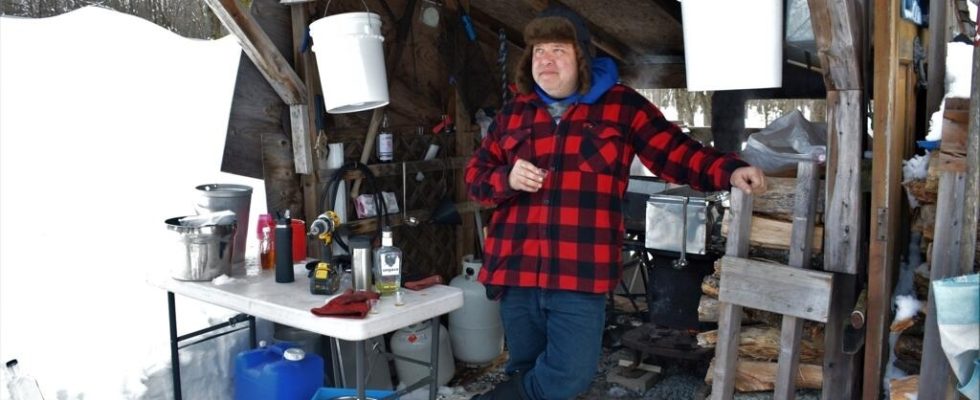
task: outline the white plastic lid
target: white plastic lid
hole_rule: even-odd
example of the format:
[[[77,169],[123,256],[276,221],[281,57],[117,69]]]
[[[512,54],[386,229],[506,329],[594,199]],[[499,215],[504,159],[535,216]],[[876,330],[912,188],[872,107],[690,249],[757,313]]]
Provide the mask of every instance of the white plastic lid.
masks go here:
[[[290,348],[285,350],[283,354],[283,358],[290,361],[299,361],[305,359],[305,353],[302,349],[298,348]]]

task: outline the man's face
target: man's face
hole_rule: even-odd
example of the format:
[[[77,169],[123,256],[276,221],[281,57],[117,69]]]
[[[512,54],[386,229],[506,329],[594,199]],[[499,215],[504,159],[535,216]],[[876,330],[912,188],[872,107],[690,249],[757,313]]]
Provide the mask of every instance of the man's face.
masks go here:
[[[565,43],[550,42],[546,43],[540,43],[533,46],[532,73],[534,81],[550,96],[557,99],[565,98],[574,93],[578,87],[578,69],[575,48],[572,43]]]

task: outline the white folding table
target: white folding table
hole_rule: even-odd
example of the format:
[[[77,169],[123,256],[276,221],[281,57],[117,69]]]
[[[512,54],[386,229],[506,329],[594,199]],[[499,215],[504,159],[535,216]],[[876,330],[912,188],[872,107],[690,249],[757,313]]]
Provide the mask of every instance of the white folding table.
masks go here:
[[[432,350],[429,376],[398,392],[407,392],[428,384],[430,399],[435,400],[438,387],[437,381],[439,330],[439,316],[463,307],[463,295],[461,289],[443,285],[436,285],[420,291],[404,290],[403,305],[397,306],[393,296],[382,296],[375,309],[378,313],[369,313],[365,319],[356,319],[316,316],[309,310],[323,305],[335,296],[317,295],[311,294],[304,264],[294,264],[295,281],[290,283],[276,283],[272,270],[265,270],[254,276],[240,276],[218,286],[209,281],[193,282],[176,280],[164,273],[149,275],[147,281],[151,285],[167,291],[170,322],[171,353],[175,395],[175,399],[181,400],[178,351],[177,343],[195,335],[209,332],[217,328],[207,328],[188,335],[177,336],[174,293],[249,315],[334,338],[355,342],[356,384],[358,399],[365,399],[365,340],[394,331],[412,324],[431,319]],[[249,318],[254,348],[254,318]]]

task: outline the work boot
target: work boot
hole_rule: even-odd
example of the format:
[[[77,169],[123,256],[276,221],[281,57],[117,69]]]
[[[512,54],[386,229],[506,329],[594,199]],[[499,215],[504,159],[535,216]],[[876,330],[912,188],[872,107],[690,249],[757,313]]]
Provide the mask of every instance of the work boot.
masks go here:
[[[473,397],[469,400],[529,400],[523,386],[523,381],[524,373],[517,373],[508,380],[500,383],[488,392]]]

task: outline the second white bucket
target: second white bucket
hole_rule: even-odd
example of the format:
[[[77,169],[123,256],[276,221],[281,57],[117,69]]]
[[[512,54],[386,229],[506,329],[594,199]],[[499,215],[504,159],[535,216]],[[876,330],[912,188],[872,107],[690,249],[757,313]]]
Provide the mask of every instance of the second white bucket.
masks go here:
[[[728,90],[779,87],[782,80],[783,0],[752,0],[742,1],[720,0],[682,0],[683,32],[685,51],[687,90]]]
[[[367,12],[354,12],[331,15],[317,20],[310,24],[310,34],[313,39],[312,49],[315,54],[319,71],[326,111],[333,114],[347,113],[377,108],[388,104],[389,98],[382,44],[384,39],[381,33],[381,20],[379,15]]]

